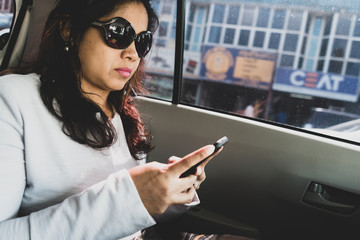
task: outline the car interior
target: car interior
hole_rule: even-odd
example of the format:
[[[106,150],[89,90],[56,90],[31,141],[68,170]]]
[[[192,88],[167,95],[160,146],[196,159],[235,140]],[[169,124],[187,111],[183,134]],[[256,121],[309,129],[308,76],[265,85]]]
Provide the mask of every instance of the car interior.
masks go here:
[[[245,53],[248,59],[257,54],[256,59],[262,61],[262,67],[253,67],[251,71],[263,71],[258,78],[267,78],[268,61],[274,63],[271,69],[279,69],[276,74],[287,73],[289,66],[282,68],[282,63],[287,64],[284,52],[291,52],[291,44],[287,47],[287,34],[295,34],[289,30],[274,31],[282,36],[280,43],[285,47],[274,51],[267,47],[240,46],[237,41],[230,45],[225,37],[217,43],[212,42],[212,35],[224,24],[228,29],[234,29],[235,39],[240,38],[240,31],[250,30],[250,40],[256,41],[259,30],[256,25],[241,27],[240,20],[231,28],[229,22],[206,24],[200,20],[211,22],[224,9],[226,17],[238,7],[240,12],[234,13],[236,18],[252,13],[249,9],[255,9],[254,16],[260,16],[261,9],[270,9],[270,17],[285,10],[286,23],[291,22],[291,10],[306,12],[301,29],[306,33],[306,22],[316,21],[309,28],[316,25],[318,7],[323,7],[324,19],[329,19],[334,13],[332,31],[326,39],[333,44],[348,37],[331,38],[335,33],[335,21],[339,22],[345,10],[351,15],[351,27],[355,30],[360,18],[360,4],[356,1],[254,1],[236,0],[232,1],[188,0],[152,0],[159,14],[160,26],[154,38],[154,45],[146,66],[148,77],[144,81],[150,94],[136,96],[136,102],[143,119],[152,135],[155,148],[148,157],[148,161],[167,162],[170,156],[182,157],[203,146],[214,142],[225,135],[229,140],[222,152],[206,165],[206,180],[198,191],[201,203],[167,225],[168,229],[174,229],[191,232],[233,234],[255,239],[359,239],[360,235],[360,136],[360,132],[356,128],[348,137],[346,132],[333,133],[331,129],[321,129],[303,128],[314,107],[340,106],[356,115],[360,115],[359,88],[359,71],[350,79],[357,79],[356,98],[344,101],[337,99],[335,93],[333,99],[299,90],[280,90],[285,86],[279,79],[265,87],[257,88],[232,77],[224,76],[225,80],[215,80],[219,75],[241,63],[240,59]],[[2,70],[18,66],[32,58],[36,52],[44,22],[55,1],[51,0],[8,0],[0,2],[7,5],[6,11],[12,12],[7,28],[0,37]],[[268,102],[276,99],[283,102],[287,108],[287,113],[293,113],[291,122],[284,123],[270,118],[274,112]],[[329,42],[329,52],[322,60],[326,62],[328,57],[328,69],[312,71],[327,75],[333,61],[348,58],[346,64],[352,59],[360,66],[360,58],[351,54],[351,46],[346,47],[347,55],[342,58],[331,54],[332,49]],[[246,116],[243,111],[235,111],[237,107],[244,110],[246,106],[245,99],[257,99],[264,100],[263,111],[257,116]],[[208,51],[207,60],[211,59],[211,54],[221,50],[219,68],[226,70],[207,75],[204,53]],[[198,30],[202,35],[196,40],[196,36],[189,36],[191,24],[194,35]],[[298,37],[307,41],[315,37],[309,33]],[[263,40],[271,42],[270,25]],[[301,51],[301,43],[294,54],[298,64],[297,54],[306,57]],[[308,112],[299,110],[294,104],[304,104]],[[233,32],[224,28],[220,37]],[[349,75],[351,71],[343,70],[338,75]],[[230,61],[229,54],[240,54]],[[352,36],[353,46],[360,40]],[[305,70],[294,63],[293,68]],[[316,11],[315,18],[311,18],[312,11]],[[324,22],[320,31],[326,31]],[[278,54],[274,61],[273,54]],[[171,60],[164,59],[165,55]],[[168,52],[169,45],[172,52]]]

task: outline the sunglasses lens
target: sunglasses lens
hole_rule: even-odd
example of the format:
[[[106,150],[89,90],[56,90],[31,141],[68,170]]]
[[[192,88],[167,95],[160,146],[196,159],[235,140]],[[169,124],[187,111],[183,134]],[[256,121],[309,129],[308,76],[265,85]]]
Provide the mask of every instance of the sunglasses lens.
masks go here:
[[[138,53],[139,57],[145,57],[150,50],[152,43],[152,36],[151,32],[141,32],[137,37],[135,43],[136,49]]]
[[[107,42],[110,47],[118,49],[124,49],[128,47],[132,42],[134,38],[135,34],[134,30],[131,26],[126,24],[121,21],[117,21],[109,25],[108,31]]]

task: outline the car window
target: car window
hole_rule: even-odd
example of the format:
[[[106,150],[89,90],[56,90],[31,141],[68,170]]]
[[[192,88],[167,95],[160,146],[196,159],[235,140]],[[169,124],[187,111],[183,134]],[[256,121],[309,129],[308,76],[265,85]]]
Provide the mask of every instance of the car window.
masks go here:
[[[263,120],[288,126],[320,132],[319,129],[340,129],[336,125],[352,121],[354,125],[358,125],[360,116],[359,87],[360,61],[360,2],[355,0],[311,1],[299,0],[289,1],[285,0],[247,1],[233,0],[229,1],[185,0],[185,16],[181,89],[180,103],[210,109],[244,117]],[[160,26],[155,36],[154,49],[149,58],[147,66],[148,78],[146,82],[150,96],[171,100],[173,95],[175,59],[176,37],[176,17],[177,1],[171,0],[164,1],[156,0],[153,3],[160,19]],[[350,123],[349,129],[358,129]]]
[[[12,0],[2,0],[4,1],[0,1],[0,51],[3,50],[9,39],[10,35],[10,31],[13,20],[15,5],[14,1]]]

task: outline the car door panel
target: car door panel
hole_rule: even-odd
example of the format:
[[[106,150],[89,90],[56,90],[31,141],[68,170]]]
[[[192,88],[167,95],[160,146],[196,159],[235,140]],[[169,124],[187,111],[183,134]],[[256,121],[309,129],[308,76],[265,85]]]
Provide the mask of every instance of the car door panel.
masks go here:
[[[360,217],[356,202],[355,209],[345,215],[302,201],[306,190],[311,182],[319,183],[340,190],[350,192],[356,196],[360,194],[359,175],[360,166],[359,157],[360,147],[355,145],[293,129],[286,128],[266,123],[181,105],[174,105],[166,102],[145,98],[140,98],[139,106],[146,119],[154,136],[154,142],[156,149],[149,156],[150,161],[155,160],[165,162],[172,155],[182,156],[206,144],[210,144],[220,137],[225,135],[229,138],[229,142],[221,153],[206,166],[207,179],[198,192],[202,201],[199,207],[257,228],[264,239],[287,239],[327,237],[351,237],[360,233],[354,228]]]

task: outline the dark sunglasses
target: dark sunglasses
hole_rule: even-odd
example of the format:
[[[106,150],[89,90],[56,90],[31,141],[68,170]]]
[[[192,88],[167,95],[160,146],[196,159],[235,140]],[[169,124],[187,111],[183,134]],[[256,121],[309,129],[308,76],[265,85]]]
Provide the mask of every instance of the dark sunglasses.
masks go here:
[[[133,41],[135,41],[136,50],[140,58],[144,58],[151,49],[152,41],[152,33],[149,31],[144,31],[138,34],[137,35],[135,31],[131,24],[125,19],[120,17],[116,17],[105,22],[97,21],[93,22],[92,25],[104,28],[103,29],[105,34],[104,39],[107,45],[112,48],[117,49],[125,49],[130,46]]]

